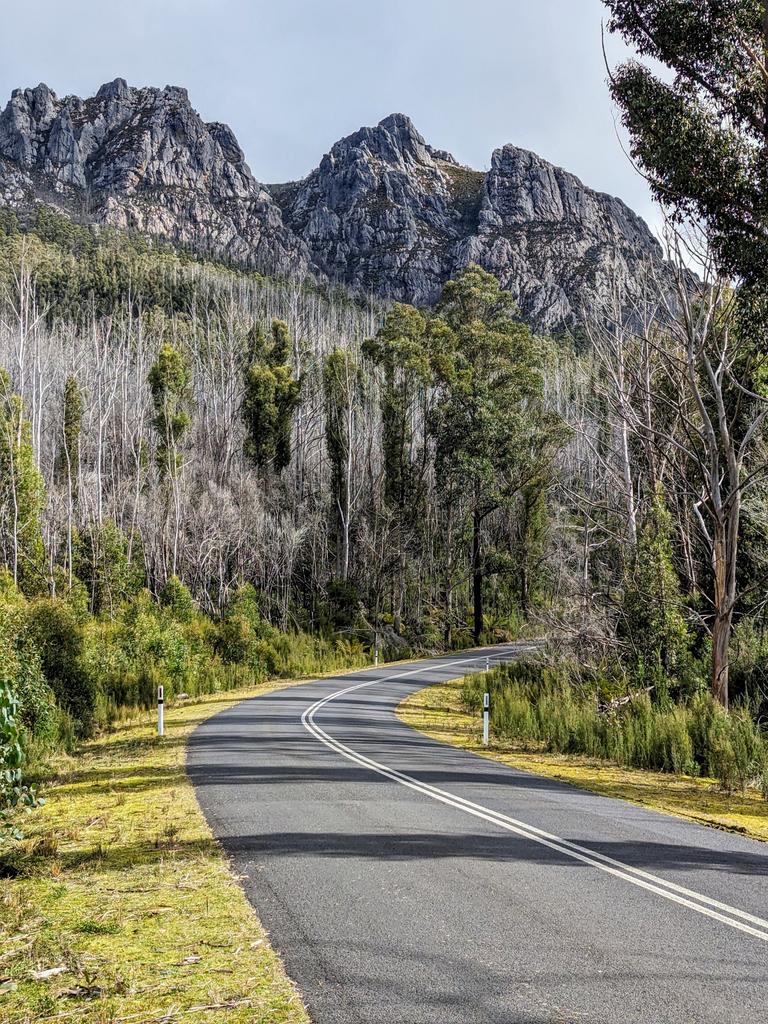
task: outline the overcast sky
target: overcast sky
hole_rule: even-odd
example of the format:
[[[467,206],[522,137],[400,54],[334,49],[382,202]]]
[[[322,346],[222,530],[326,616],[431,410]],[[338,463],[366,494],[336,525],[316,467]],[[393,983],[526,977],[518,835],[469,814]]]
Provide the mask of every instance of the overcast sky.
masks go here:
[[[623,152],[608,91],[601,47],[601,19],[606,15],[600,0],[128,0],[37,0],[33,3],[0,0],[0,92],[3,104],[14,88],[44,81],[59,94],[92,95],[101,83],[123,76],[131,85],[185,85],[193,104],[205,119],[224,121],[234,129],[256,178],[269,183],[303,177],[337,139],[396,110],[407,113],[431,145],[450,150],[459,161],[481,169],[488,167],[493,149],[509,141],[530,149],[579,175],[587,185],[620,196],[653,223],[655,219],[646,187]],[[609,40],[609,57],[614,62],[625,53],[617,40]]]

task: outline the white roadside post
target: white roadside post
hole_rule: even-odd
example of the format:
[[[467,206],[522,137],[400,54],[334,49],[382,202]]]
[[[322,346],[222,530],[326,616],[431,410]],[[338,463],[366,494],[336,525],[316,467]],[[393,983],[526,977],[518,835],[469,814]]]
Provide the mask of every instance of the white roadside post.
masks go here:
[[[485,671],[488,672],[490,668],[490,657],[486,655],[485,664]]]
[[[490,702],[490,695],[487,691],[483,696],[483,745],[487,746],[489,742],[489,724]]]
[[[157,692],[157,729],[158,735],[162,737],[164,734],[164,689],[162,685],[159,685]]]
[[[376,646],[375,651],[375,666],[378,667],[379,661],[379,651],[378,646]]]

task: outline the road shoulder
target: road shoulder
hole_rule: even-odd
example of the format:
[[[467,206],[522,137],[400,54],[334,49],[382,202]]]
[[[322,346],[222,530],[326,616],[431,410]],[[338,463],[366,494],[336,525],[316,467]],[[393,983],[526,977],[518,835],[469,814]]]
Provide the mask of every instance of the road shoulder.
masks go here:
[[[85,746],[76,758],[59,757],[45,792],[46,804],[24,820],[26,838],[6,863],[0,914],[0,943],[3,949],[0,1017],[11,1024],[62,1018],[95,1024],[108,1021],[142,1022],[192,1020],[197,1024],[227,1020],[228,1024],[309,1024],[305,1007],[206,822],[186,771],[186,738],[201,722],[240,701],[291,685],[284,679],[167,708],[164,739],[156,737],[154,716],[145,712]]]

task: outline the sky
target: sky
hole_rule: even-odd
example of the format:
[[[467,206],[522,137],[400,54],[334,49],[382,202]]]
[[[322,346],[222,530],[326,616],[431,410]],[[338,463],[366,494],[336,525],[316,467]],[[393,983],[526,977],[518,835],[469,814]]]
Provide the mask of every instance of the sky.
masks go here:
[[[578,175],[589,186],[621,197],[654,226],[658,222],[646,185],[626,154],[626,141],[608,93],[600,26],[607,13],[600,0],[128,0],[38,0],[34,3],[0,0],[0,104],[4,104],[13,89],[45,82],[58,94],[92,95],[102,83],[122,76],[132,85],[181,85],[188,89],[191,102],[206,121],[223,121],[233,128],[255,177],[265,183],[303,178],[338,139],[395,111],[408,114],[428,142],[478,170],[488,168],[493,150],[508,142],[531,150]],[[620,40],[606,40],[611,64],[627,56]]]

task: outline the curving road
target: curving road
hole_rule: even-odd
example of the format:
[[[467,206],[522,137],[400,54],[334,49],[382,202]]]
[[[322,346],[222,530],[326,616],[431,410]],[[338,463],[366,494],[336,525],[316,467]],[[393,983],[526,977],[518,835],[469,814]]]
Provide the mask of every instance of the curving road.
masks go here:
[[[409,692],[483,666],[484,652],[366,671],[293,687],[240,703],[202,724],[191,738],[187,765],[204,812],[230,858],[316,1024],[528,1024],[579,1022],[594,1024],[758,1024],[768,1018],[768,845],[682,821],[527,774],[427,739],[398,721],[393,709]],[[488,649],[494,658],[514,657],[519,648]]]

